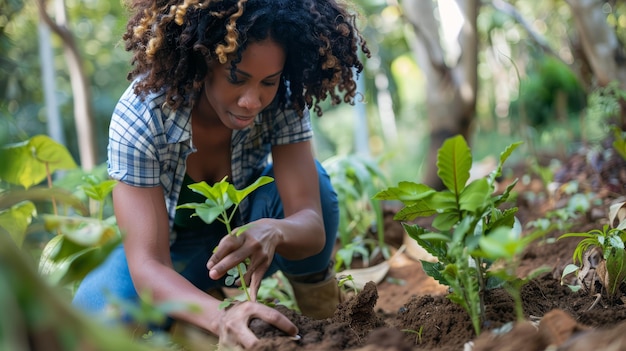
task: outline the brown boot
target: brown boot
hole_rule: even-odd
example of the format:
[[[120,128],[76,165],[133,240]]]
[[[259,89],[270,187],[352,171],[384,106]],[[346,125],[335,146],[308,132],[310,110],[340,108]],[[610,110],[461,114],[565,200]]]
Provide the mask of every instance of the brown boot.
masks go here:
[[[333,273],[321,281],[313,283],[304,282],[299,279],[289,276],[287,277],[293,289],[296,301],[302,314],[313,319],[325,319],[333,316],[338,304],[344,301],[343,293],[340,289]]]

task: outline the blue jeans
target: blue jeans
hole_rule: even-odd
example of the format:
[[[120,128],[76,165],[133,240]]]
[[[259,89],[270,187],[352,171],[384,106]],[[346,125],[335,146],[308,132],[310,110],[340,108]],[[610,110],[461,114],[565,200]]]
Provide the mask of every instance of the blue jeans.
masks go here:
[[[123,247],[121,244],[109,256],[105,262],[86,276],[75,293],[73,301],[74,306],[91,313],[99,313],[109,304],[108,297],[112,295],[115,299],[130,302],[138,302],[138,296],[131,279]],[[170,252],[175,269],[198,288],[206,291],[211,288],[225,286],[224,279],[216,281],[209,278],[206,264],[214,248],[225,234],[226,230],[220,222],[216,221],[201,230],[180,232],[170,248]],[[275,256],[265,276],[269,276],[279,270],[293,276],[303,275],[320,272],[328,268],[336,238],[338,226],[338,209],[337,196],[326,172],[317,161],[321,201],[325,228],[326,242],[322,251],[314,256],[298,261],[288,260],[278,255]],[[247,213],[242,213],[242,219],[246,223],[262,218],[284,218],[283,207],[275,183],[271,182],[257,189],[248,196],[249,204]],[[260,175],[273,176],[273,168],[271,164]]]

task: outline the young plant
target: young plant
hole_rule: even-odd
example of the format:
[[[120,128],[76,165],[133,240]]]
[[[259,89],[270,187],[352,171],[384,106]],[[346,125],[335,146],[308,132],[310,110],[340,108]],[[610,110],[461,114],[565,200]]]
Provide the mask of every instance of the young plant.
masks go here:
[[[280,304],[291,310],[297,310],[298,308],[293,290],[288,280],[281,271],[278,271],[270,277],[263,279],[259,288],[257,295],[257,300],[262,302],[267,305],[273,307]]]
[[[245,197],[258,188],[273,181],[272,177],[262,176],[244,189],[238,190],[233,185],[228,182],[226,177],[212,186],[203,181],[189,185],[189,188],[193,191],[204,196],[206,199],[204,203],[188,203],[177,206],[177,209],[192,209],[196,212],[191,216],[198,216],[207,224],[212,223],[215,219],[225,224],[228,235],[240,236],[247,228],[247,226],[240,227],[236,232],[232,232],[231,222],[235,214],[238,207]],[[245,280],[243,277],[246,272],[246,266],[245,262],[241,262],[235,267],[227,272],[228,276],[225,281],[227,285],[232,285],[240,277],[241,287],[245,294],[247,300],[251,300]]]
[[[344,276],[339,279],[338,284],[339,287],[344,287],[349,281],[351,284],[352,288],[355,295],[359,293],[359,291],[352,275],[346,275],[348,276]]]
[[[573,261],[575,265],[578,262],[582,267],[585,263],[583,259],[585,253],[596,248],[600,249],[602,253],[602,258],[595,268],[599,279],[606,291],[610,301],[615,301],[620,293],[619,286],[626,281],[626,253],[625,249],[626,233],[626,203],[618,203],[610,206],[609,217],[609,224],[605,224],[602,229],[593,229],[588,232],[567,233],[562,235],[557,239],[572,237],[579,237],[583,238],[578,244],[573,254]],[[564,275],[579,270],[580,266],[569,266],[564,271]],[[579,277],[579,281],[584,280]]]
[[[384,228],[382,208],[380,202],[372,197],[380,188],[387,185],[387,180],[378,164],[367,158],[357,155],[333,156],[322,163],[329,175],[333,186],[337,193],[339,206],[339,240],[340,246],[335,256],[335,270],[339,270],[342,266],[347,269],[351,268],[352,259],[358,256],[362,257],[365,264],[369,263],[369,258],[375,255],[380,251],[385,259],[390,257],[389,249],[384,241]],[[377,236],[376,241],[365,237],[371,229],[375,230]]]
[[[376,194],[375,198],[381,200],[399,200],[405,205],[395,216],[396,220],[411,221],[418,217],[435,216],[431,226],[436,230],[430,230],[417,224],[402,223],[410,237],[438,260],[435,262],[422,261],[423,268],[427,274],[450,288],[448,298],[461,306],[469,313],[475,331],[478,335],[485,319],[483,293],[486,289],[499,286],[502,282],[487,273],[492,261],[478,254],[480,239],[493,233],[500,228],[513,229],[517,208],[502,210],[498,209],[508,198],[517,181],[509,185],[502,194],[494,194],[496,178],[501,175],[503,163],[522,142],[512,143],[501,155],[497,168],[486,177],[468,183],[472,161],[471,151],[462,135],[446,139],[439,151],[437,160],[438,174],[446,189],[438,191],[426,185],[407,181],[400,182],[397,187],[391,187]]]
[[[519,256],[530,243],[544,236],[550,231],[554,229],[554,225],[542,230],[536,230],[523,237],[521,227],[516,220],[514,228],[502,227],[495,228],[489,235],[480,237],[479,242],[479,250],[475,251],[475,255],[500,264],[493,264],[487,273],[489,277],[495,277],[501,280],[503,287],[513,299],[515,306],[516,317],[518,321],[524,321],[524,316],[521,295],[521,290],[524,285],[539,275],[550,270],[548,267],[541,267],[532,271],[528,276],[521,278],[516,273],[520,261]]]
[[[419,330],[405,329],[400,330],[403,332],[414,334],[416,335],[416,343],[422,344],[422,337],[424,325],[420,326]]]

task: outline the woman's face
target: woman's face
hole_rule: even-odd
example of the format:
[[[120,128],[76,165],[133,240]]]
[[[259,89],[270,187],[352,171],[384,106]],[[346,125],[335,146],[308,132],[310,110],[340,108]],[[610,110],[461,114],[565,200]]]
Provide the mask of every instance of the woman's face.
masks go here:
[[[275,42],[269,39],[263,41],[250,43],[243,53],[241,62],[236,65],[235,80],[231,75],[231,65],[230,60],[223,65],[216,61],[209,66],[209,73],[205,82],[204,93],[207,100],[217,116],[226,127],[235,130],[243,129],[252,124],[256,116],[273,101],[281,81],[281,76],[285,61],[285,51]]]

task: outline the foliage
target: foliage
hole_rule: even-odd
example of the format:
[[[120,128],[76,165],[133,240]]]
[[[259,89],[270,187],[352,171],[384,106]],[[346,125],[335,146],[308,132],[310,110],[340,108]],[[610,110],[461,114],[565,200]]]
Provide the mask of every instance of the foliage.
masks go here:
[[[227,177],[211,186],[204,181],[188,185],[188,187],[193,191],[204,196],[206,199],[204,203],[188,203],[177,206],[177,209],[192,209],[196,212],[191,216],[198,216],[206,223],[211,223],[216,219],[226,225],[228,235],[240,236],[248,227],[247,225],[239,228],[234,233],[231,226],[232,219],[235,214],[238,207],[245,197],[258,188],[273,181],[273,178],[266,176],[261,176],[253,183],[241,190],[237,190],[231,183],[227,182]],[[233,285],[238,278],[248,301],[251,299],[245,281],[243,277],[246,272],[246,266],[245,262],[241,262],[235,267],[234,267],[227,272],[226,285]],[[229,301],[225,301],[224,307],[231,303]]]
[[[494,194],[496,178],[501,175],[503,163],[521,142],[513,143],[501,154],[498,166],[489,176],[468,182],[472,163],[471,151],[462,135],[446,139],[439,151],[437,159],[438,175],[447,189],[438,192],[427,185],[405,181],[376,194],[375,198],[383,200],[399,200],[405,205],[396,215],[395,219],[406,221],[410,221],[418,217],[434,216],[432,227],[438,231],[428,229],[418,224],[402,223],[409,236],[433,256],[437,258],[437,262],[421,261],[425,272],[443,284],[450,287],[449,299],[463,307],[471,317],[475,332],[479,335],[484,316],[484,304],[482,296],[485,289],[502,285],[502,279],[515,288],[514,274],[506,270],[498,272],[490,272],[489,268],[495,259],[515,260],[517,255],[533,238],[520,241],[520,230],[515,229],[515,215],[517,208],[502,209],[497,208],[506,201],[517,181],[511,183],[501,195]]]
[[[614,140],[612,144],[613,147],[616,151],[622,158],[626,160],[626,137],[624,132],[620,129],[616,127],[613,128],[614,134]]]
[[[593,229],[587,232],[581,232],[567,233],[560,236],[559,239],[571,237],[581,237],[582,239],[575,248],[573,255],[573,260],[574,264],[579,263],[582,267],[585,263],[583,257],[586,252],[595,248],[599,248],[602,253],[602,260],[597,264],[596,271],[599,279],[606,291],[610,301],[614,301],[617,296],[621,293],[619,289],[620,285],[626,281],[626,254],[624,242],[626,241],[626,203],[618,203],[611,206],[609,213],[610,223],[604,225],[602,229]],[[575,271],[571,266],[563,274],[565,275]]]
[[[103,220],[99,211],[95,218],[90,216],[88,207],[72,194],[53,186],[52,175],[55,171],[77,168],[76,164],[66,148],[45,135],[38,135],[24,141],[3,146],[0,150],[1,157],[8,163],[0,171],[0,179],[5,183],[7,188],[0,196],[0,227],[10,235],[19,248],[23,243],[28,229],[34,217],[42,217],[45,231],[58,234],[46,243],[39,257],[40,272],[46,276],[55,284],[65,285],[80,281],[89,271],[98,266],[121,241],[121,236],[118,231],[113,219]],[[79,186],[90,197],[101,204],[109,195],[115,183],[109,180],[101,182],[93,176],[85,178],[85,184]],[[52,202],[53,214],[39,214],[35,202]],[[70,206],[75,212],[71,215],[58,215],[57,202]],[[47,188],[35,186],[45,179],[49,182]]]
[[[626,90],[620,89],[620,82],[616,81],[612,81],[608,85],[594,89],[588,97],[587,115],[585,121],[586,138],[595,142],[604,140],[614,126],[620,125],[619,118],[622,113],[622,102],[626,100]]]
[[[298,310],[299,308],[296,303],[294,292],[288,280],[283,273],[279,271],[270,277],[263,279],[259,288],[257,295],[258,300],[269,306],[274,306],[279,304],[293,310]]]
[[[53,53],[49,63],[54,69],[54,99],[59,106],[45,106],[41,69],[43,56],[38,45],[41,39],[38,28],[41,23],[38,16],[36,1],[18,1],[12,0],[3,2],[8,8],[6,13],[4,6],[0,18],[0,42],[2,55],[0,69],[0,119],[8,121],[7,128],[12,142],[25,136],[47,133],[46,124],[48,123],[46,114],[48,109],[58,109],[62,120],[62,125],[57,127],[63,131],[66,141],[62,141],[75,158],[79,154],[74,124],[71,88],[67,64],[59,41],[53,33],[51,36]],[[115,104],[128,83],[125,78],[130,67],[129,62],[130,56],[119,43],[128,17],[122,1],[97,1],[93,0],[79,1],[65,1],[69,28],[73,33],[82,56],[86,77],[91,85],[92,99],[91,103],[95,118],[94,130],[106,130]],[[96,133],[94,142],[98,145],[98,160],[104,160],[106,156],[106,133]]]
[[[0,239],[0,284],[4,287],[0,293],[0,303],[7,308],[0,320],[0,336],[0,349],[15,350],[27,349],[31,347],[70,350],[142,350],[153,349],[137,343],[121,327],[114,324],[106,324],[82,314],[71,306],[60,287],[80,280],[107,257],[111,249],[119,245],[121,238],[112,219],[102,220],[100,210],[94,217],[90,217],[89,209],[79,198],[67,190],[58,188],[51,183],[52,172],[77,167],[66,148],[45,136],[39,135],[23,142],[5,145],[0,150],[4,162],[0,170]],[[55,234],[50,241],[44,243],[43,252],[30,258],[25,251],[23,245],[35,220],[42,220],[45,230]],[[89,176],[80,187],[93,201],[102,202],[107,199],[114,184],[110,181],[100,182],[97,178]],[[70,215],[48,214],[44,205],[49,203],[60,204]],[[48,187],[43,187],[38,184],[48,178]],[[54,206],[54,212],[60,209]]]
[[[365,263],[369,262],[369,258],[380,251],[385,258],[389,258],[389,250],[384,241],[384,228],[382,206],[379,200],[372,198],[377,190],[387,185],[387,180],[379,166],[367,157],[356,155],[348,155],[344,156],[334,156],[325,160],[323,164],[329,175],[333,186],[338,196],[339,210],[339,237],[340,247],[335,256],[336,261],[335,270],[339,270],[343,266],[349,270],[354,256],[361,256]],[[371,228],[376,232],[377,242],[366,237]]]
[[[563,63],[555,58],[542,56],[536,59],[531,66],[531,70],[526,81],[523,83],[524,87],[520,93],[519,103],[523,109],[528,125],[535,127],[546,125],[559,116],[567,117],[583,110],[586,99],[583,88],[573,72]]]
[[[13,184],[20,185],[26,189],[32,186],[40,183],[57,170],[65,170],[77,168],[77,166],[72,157],[64,146],[56,142],[46,135],[37,135],[25,141],[3,146],[0,150],[0,157],[7,165],[0,170],[0,179]]]
[[[112,351],[123,350],[134,351],[163,350],[163,348],[148,347],[135,342],[120,326],[101,323],[80,313],[70,306],[65,296],[56,286],[52,286],[43,281],[29,259],[5,233],[0,232],[0,286],[0,303],[3,307],[3,312],[0,318],[0,350],[54,349],[71,351],[85,350]]]

